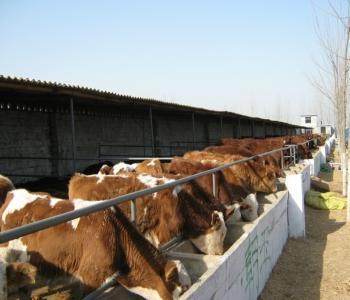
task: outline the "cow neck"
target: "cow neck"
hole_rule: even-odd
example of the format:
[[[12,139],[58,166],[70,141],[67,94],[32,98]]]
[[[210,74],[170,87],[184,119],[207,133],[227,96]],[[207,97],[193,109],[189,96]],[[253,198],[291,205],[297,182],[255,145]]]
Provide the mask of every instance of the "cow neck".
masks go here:
[[[220,211],[224,212],[224,207],[220,204],[214,196],[206,191],[196,180],[195,180],[191,182],[192,187],[193,195],[197,200],[201,200],[202,205],[205,205],[210,207],[211,209]]]
[[[190,232],[194,235],[188,237],[190,238],[196,237],[208,231],[211,227],[212,210],[210,210],[207,204],[203,201],[197,198],[192,196],[186,189],[182,189],[178,194],[178,196],[180,203],[180,208],[183,215],[184,225],[184,236]]]
[[[249,173],[247,169],[249,168],[244,166],[244,164],[236,164],[223,172],[227,172],[229,177],[233,177],[233,179],[237,182],[236,185],[233,181],[229,182],[233,189],[234,193],[238,193],[240,196],[244,196],[248,195],[251,191],[251,187],[252,187]]]
[[[149,289],[157,291],[161,298],[165,300],[172,299],[171,293],[176,287],[173,282],[164,280],[167,267],[171,267],[169,263],[154,246],[145,239],[129,221],[119,208],[116,206],[115,213],[115,222],[120,234],[121,239],[121,243],[120,247],[122,248],[129,266],[129,273],[125,276],[121,276],[117,279],[121,284],[127,287],[133,292],[132,288],[136,287]],[[170,280],[174,280],[177,278],[170,278]]]
[[[235,197],[230,186],[226,180],[224,175],[222,171],[218,171],[220,172],[217,172],[218,193],[218,198],[221,204],[225,205],[229,205],[233,203]]]
[[[159,274],[166,263],[166,260],[154,246],[145,239],[129,221],[120,209],[119,207],[115,207],[116,225],[122,234],[123,243],[122,244],[122,248],[124,248],[125,253],[127,257],[128,261],[134,261],[135,257],[131,250],[139,252],[138,254],[144,257],[148,264],[151,264],[152,268]],[[130,244],[129,236],[130,236],[133,244]]]

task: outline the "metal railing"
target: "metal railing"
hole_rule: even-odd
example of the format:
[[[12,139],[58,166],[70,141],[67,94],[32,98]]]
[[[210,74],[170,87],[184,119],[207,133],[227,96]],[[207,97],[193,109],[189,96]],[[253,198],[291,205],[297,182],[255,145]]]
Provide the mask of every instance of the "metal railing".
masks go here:
[[[285,155],[284,158],[290,158],[293,160],[293,164],[296,164],[299,156],[299,153],[298,146],[307,145],[310,151],[310,143],[312,143],[313,142],[316,146],[317,144],[317,139],[312,139],[301,143],[291,144],[284,145],[290,147],[289,150],[289,155]]]

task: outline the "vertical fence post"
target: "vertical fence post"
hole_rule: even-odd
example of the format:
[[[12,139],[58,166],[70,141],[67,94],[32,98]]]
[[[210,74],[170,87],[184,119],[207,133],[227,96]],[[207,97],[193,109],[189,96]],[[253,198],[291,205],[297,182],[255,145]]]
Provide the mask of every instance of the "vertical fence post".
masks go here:
[[[237,138],[241,138],[241,122],[239,117],[238,120],[238,127],[237,134]]]
[[[216,178],[215,173],[216,172],[212,173],[212,180],[213,196],[215,197],[217,196],[216,185]]]
[[[132,222],[136,223],[136,199],[133,199],[130,201],[131,215],[130,217],[131,221]]]
[[[193,151],[195,148],[196,137],[195,126],[195,116],[193,111],[192,114],[192,128],[193,144]]]
[[[70,106],[71,124],[72,142],[72,146],[73,164],[73,172],[77,171],[76,170],[76,147],[75,130],[75,126],[74,109],[74,102],[73,97],[70,97]]]
[[[282,149],[281,152],[281,169],[284,169],[284,154]]]
[[[237,126],[235,124],[235,119],[232,119],[232,138],[236,138],[237,136]]]
[[[221,140],[223,137],[223,118],[221,114],[220,116],[220,134]]]
[[[149,110],[150,125],[151,135],[152,151],[152,156],[155,157],[155,146],[154,135],[153,120],[153,116],[152,107],[150,107]]]

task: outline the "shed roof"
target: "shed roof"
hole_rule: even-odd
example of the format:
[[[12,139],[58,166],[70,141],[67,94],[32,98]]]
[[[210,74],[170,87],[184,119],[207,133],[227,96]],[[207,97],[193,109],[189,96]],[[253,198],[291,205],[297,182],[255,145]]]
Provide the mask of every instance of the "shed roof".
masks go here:
[[[211,110],[197,107],[170,102],[162,101],[154,99],[137,97],[119,94],[113,92],[90,88],[76,85],[72,85],[54,82],[37,80],[33,79],[7,76],[0,75],[0,90],[30,93],[37,94],[62,95],[75,98],[96,100],[102,104],[107,103],[123,104],[152,107],[156,109],[173,110],[192,112],[202,114],[208,114],[252,120],[259,122],[267,122],[277,124],[284,126],[299,128],[306,128],[304,127],[287,123],[243,115],[232,112]]]

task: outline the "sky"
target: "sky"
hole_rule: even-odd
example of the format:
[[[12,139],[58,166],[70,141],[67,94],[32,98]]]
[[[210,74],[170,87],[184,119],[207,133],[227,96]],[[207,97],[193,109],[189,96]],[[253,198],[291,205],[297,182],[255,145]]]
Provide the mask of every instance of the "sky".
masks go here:
[[[314,2],[310,0],[254,0],[209,1],[205,0],[149,1],[78,1],[0,0],[0,75],[29,78],[84,86],[133,96],[150,98],[217,110],[222,110],[298,124],[300,114],[321,114],[325,124],[331,122],[333,114],[329,104],[309,81],[316,75],[315,58],[321,54],[315,31],[315,16],[318,12],[318,7],[325,4],[325,0]]]

